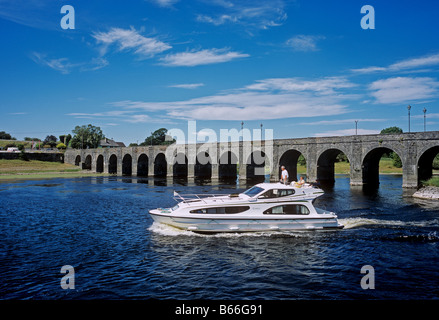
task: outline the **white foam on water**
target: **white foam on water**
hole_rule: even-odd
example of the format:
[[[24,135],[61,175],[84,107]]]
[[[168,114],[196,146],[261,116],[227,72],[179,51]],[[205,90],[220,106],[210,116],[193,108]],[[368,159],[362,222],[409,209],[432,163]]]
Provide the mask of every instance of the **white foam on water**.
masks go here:
[[[390,220],[386,220],[374,219],[358,217],[339,219],[339,223],[343,224],[345,227],[345,229],[349,229],[369,225],[395,226],[405,226],[422,227],[435,226],[439,226],[439,220],[437,219],[421,221],[410,221]]]
[[[196,234],[190,231],[183,230],[181,229],[175,228],[171,226],[156,222],[153,222],[151,226],[147,229],[150,231],[157,234],[165,236],[176,236],[187,235],[191,236]]]
[[[213,238],[211,237],[224,238],[249,237],[274,237],[279,236],[300,237],[304,237],[308,236],[307,231],[272,231],[250,232],[229,232],[206,234],[193,232],[191,231],[179,229],[171,226],[156,222],[152,222],[154,223],[147,229],[152,232],[164,236],[175,237],[179,236],[202,237]],[[375,226],[414,227],[439,227],[439,219],[425,220],[419,221],[384,220],[359,217],[352,217],[350,218],[338,219],[340,224],[344,225],[344,229],[350,229],[365,226],[370,226],[377,225]]]
[[[271,231],[251,232],[227,232],[207,234],[193,232],[191,231],[180,229],[164,224],[156,222],[152,222],[154,223],[147,229],[156,234],[173,237],[180,236],[205,237],[210,238],[214,237],[221,238],[251,237],[263,237],[280,236],[301,237],[306,236],[306,232]]]

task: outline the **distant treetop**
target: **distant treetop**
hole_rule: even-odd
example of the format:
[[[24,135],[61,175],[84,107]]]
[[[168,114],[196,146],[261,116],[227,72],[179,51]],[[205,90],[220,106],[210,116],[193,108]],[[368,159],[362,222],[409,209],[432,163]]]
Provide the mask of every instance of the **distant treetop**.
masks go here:
[[[403,131],[400,127],[392,126],[394,127],[389,127],[382,130],[381,130],[380,134],[399,134],[403,133]]]

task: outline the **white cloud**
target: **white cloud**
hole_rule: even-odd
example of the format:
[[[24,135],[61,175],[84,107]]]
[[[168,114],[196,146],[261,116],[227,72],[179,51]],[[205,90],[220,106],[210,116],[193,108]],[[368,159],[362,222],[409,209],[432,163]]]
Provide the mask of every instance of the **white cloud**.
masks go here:
[[[319,50],[317,46],[317,41],[321,40],[326,38],[322,36],[306,35],[297,35],[293,37],[286,41],[286,45],[296,51],[300,51],[304,52],[315,51]]]
[[[384,67],[370,66],[372,67],[368,67],[356,69],[351,69],[351,71],[358,73],[371,73],[384,71],[388,70],[388,69]]]
[[[205,85],[202,83],[189,83],[187,84],[181,84],[169,85],[168,87],[174,88],[191,89],[196,89]]]
[[[97,117],[117,117],[122,116],[126,114],[132,113],[134,111],[126,110],[116,110],[112,111],[101,112],[91,113],[69,113],[65,115],[67,115],[77,117],[86,117],[90,118]]]
[[[341,120],[335,119],[337,120],[325,120],[313,122],[308,122],[300,123],[300,125],[331,125],[350,124],[355,124],[355,121],[358,121],[358,123],[369,122],[379,122],[388,121],[388,119],[339,119]]]
[[[249,55],[237,52],[231,51],[225,48],[221,49],[208,49],[197,51],[184,52],[173,54],[167,55],[160,59],[163,65],[168,66],[194,66],[211,64],[222,63],[230,61],[235,59],[249,57]]]
[[[109,64],[109,63],[106,59],[102,57],[97,57],[99,58],[94,58],[88,63],[83,64],[80,69],[82,71],[94,71],[103,68]]]
[[[287,19],[287,15],[283,9],[285,5],[283,0],[273,0],[268,2],[264,0],[256,0],[245,2],[234,2],[217,0],[215,1],[208,1],[209,4],[216,6],[215,10],[210,11],[219,12],[215,15],[197,14],[197,21],[212,24],[217,26],[229,23],[243,25],[247,31],[258,29],[267,29],[270,27],[280,26]]]
[[[73,68],[77,67],[79,65],[77,64],[70,63],[68,59],[66,58],[51,59],[49,58],[44,54],[33,52],[31,55],[31,59],[38,64],[46,66],[52,69],[60,72],[63,74],[67,74],[71,72]]]
[[[151,120],[150,116],[149,116],[145,114],[135,114],[137,115],[132,115],[125,119],[124,121],[132,123],[145,123],[150,121]]]
[[[407,59],[393,64],[389,66],[390,71],[391,70],[400,70],[407,69],[437,65],[439,64],[439,54],[435,54],[431,55],[418,58],[411,59]]]
[[[319,84],[324,83],[325,79],[321,80],[309,81],[294,79],[297,86],[281,92],[271,89],[276,88],[276,84],[281,83],[283,79],[268,79],[257,82],[258,86],[249,86],[239,89],[215,95],[180,101],[162,102],[122,101],[112,103],[113,106],[117,106],[127,110],[141,110],[149,112],[159,112],[165,110],[168,117],[182,119],[209,120],[249,120],[294,118],[339,115],[347,112],[347,106],[343,104],[343,100],[350,99],[350,95],[345,95],[339,90],[352,86],[347,80],[339,81],[329,81],[333,86],[332,89],[328,83],[323,91],[319,88]]]
[[[372,91],[371,95],[376,99],[376,103],[390,104],[395,103],[407,103],[424,99],[429,99],[437,96],[438,94],[439,82],[433,78],[427,77],[395,77],[391,78],[378,80],[369,85],[369,89]]]
[[[301,91],[312,91],[316,93],[325,94],[330,94],[334,93],[336,89],[352,88],[356,85],[354,84],[343,77],[327,77],[322,79],[312,80],[304,80],[300,78],[275,78],[256,81],[256,83],[248,86],[245,88],[251,90],[265,91],[269,90],[270,91],[284,91],[288,92]]]
[[[57,58],[59,59],[52,58],[48,58],[47,55],[36,52],[34,52],[29,56],[33,61],[41,65],[46,66],[52,69],[60,72],[63,74],[68,74],[74,70],[78,69],[81,71],[92,71],[100,69],[108,65],[108,61],[103,58],[95,58],[88,62],[75,63],[71,63],[68,58]]]
[[[96,32],[91,35],[95,38],[98,44],[102,44],[101,51],[101,55],[105,55],[111,45],[116,45],[119,51],[132,51],[141,58],[149,58],[157,54],[172,48],[171,46],[157,39],[143,36],[133,28],[129,29],[112,28],[107,32]]]
[[[221,25],[227,22],[236,22],[238,21],[238,17],[225,14],[214,17],[213,17],[205,15],[198,15],[197,17],[197,21],[210,23],[217,26],[220,25]]]
[[[412,69],[428,67],[436,65],[439,65],[439,54],[431,54],[422,57],[416,58],[406,59],[396,63],[391,64],[386,67],[372,66],[363,68],[355,69],[350,70],[357,73],[362,73],[389,72],[397,72],[406,71]],[[421,69],[420,71],[425,71]]]
[[[428,110],[429,109],[427,106],[426,110],[427,108],[426,118],[429,119],[439,119],[439,113],[429,113]],[[411,117],[416,118],[424,118],[424,115],[422,114],[420,115],[414,115]]]
[[[159,6],[162,7],[173,7],[171,6],[179,1],[180,0],[150,0]]]
[[[150,116],[144,113],[140,113],[136,112],[135,108],[124,108],[126,109],[89,113],[70,113],[66,114],[66,115],[81,119],[105,119],[108,121],[122,121],[132,123],[145,123],[149,122],[160,123],[171,123],[166,119],[158,117],[151,118]],[[108,126],[114,126],[119,125],[114,122],[110,122],[105,124]],[[127,102],[120,102],[123,103],[129,103]],[[113,104],[114,106],[119,104]],[[136,109],[141,109],[140,107]]]
[[[340,136],[346,136],[355,135],[356,133],[355,127],[354,129],[345,129],[330,131],[319,133],[317,133],[313,136],[317,137],[321,137]],[[381,131],[377,130],[357,129],[357,134],[360,135],[376,134],[381,133],[379,132]]]

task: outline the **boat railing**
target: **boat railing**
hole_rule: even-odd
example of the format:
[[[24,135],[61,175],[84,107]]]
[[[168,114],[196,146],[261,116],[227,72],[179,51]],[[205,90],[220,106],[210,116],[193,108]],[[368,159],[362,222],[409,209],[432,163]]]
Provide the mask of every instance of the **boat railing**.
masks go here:
[[[224,194],[179,194],[175,192],[174,193],[174,199],[178,202],[180,201],[184,203],[189,204],[192,202],[197,202],[201,201],[202,202],[207,203],[205,200],[209,198],[216,198],[211,200],[222,202],[228,202],[226,201],[241,199],[238,195]]]

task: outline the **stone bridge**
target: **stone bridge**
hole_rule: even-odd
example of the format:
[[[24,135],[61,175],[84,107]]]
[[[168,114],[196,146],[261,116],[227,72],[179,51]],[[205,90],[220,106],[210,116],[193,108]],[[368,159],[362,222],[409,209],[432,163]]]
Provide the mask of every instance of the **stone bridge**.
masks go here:
[[[80,150],[68,149],[65,154],[65,162],[80,166],[84,169],[112,174],[132,176],[194,177],[215,179],[232,178],[248,179],[269,174],[272,181],[278,180],[280,175],[280,165],[287,167],[291,180],[297,180],[297,159],[302,154],[306,160],[307,182],[335,182],[334,164],[338,155],[344,152],[350,163],[350,185],[379,184],[379,161],[383,154],[393,151],[398,154],[402,162],[403,188],[417,187],[420,181],[432,176],[432,165],[434,157],[439,153],[439,131],[381,135],[364,135],[286,139],[266,141],[190,144],[183,145],[136,147]]]

